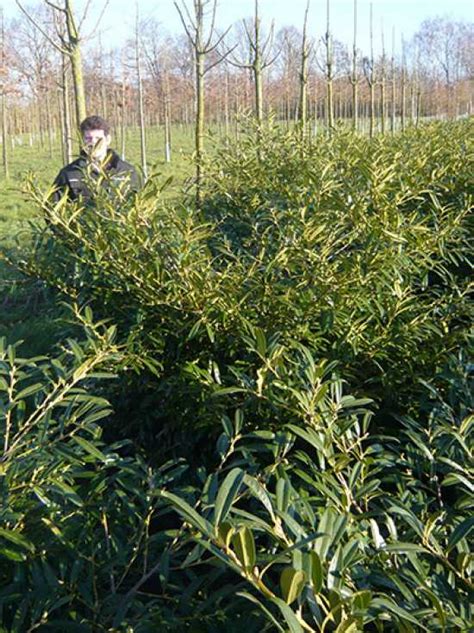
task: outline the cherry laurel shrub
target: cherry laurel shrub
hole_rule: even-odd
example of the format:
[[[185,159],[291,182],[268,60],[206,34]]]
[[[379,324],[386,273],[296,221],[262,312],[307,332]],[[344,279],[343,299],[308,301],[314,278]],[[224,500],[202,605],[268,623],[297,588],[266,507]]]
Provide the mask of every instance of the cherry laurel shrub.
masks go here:
[[[177,459],[152,467],[125,442],[104,443],[100,426],[112,422],[108,403],[91,392],[96,382],[111,377],[103,373],[119,360],[112,329],[99,327],[83,346],[70,341],[60,358],[18,359],[14,347],[0,347],[0,495],[0,613],[2,630],[15,633],[31,630],[151,632],[156,630],[210,632],[242,630],[256,631],[429,631],[468,630],[472,619],[472,479],[472,391],[465,359],[453,357],[439,380],[442,390],[426,384],[427,396],[416,416],[401,420],[403,431],[397,436],[376,436],[369,432],[373,403],[347,395],[331,364],[315,361],[308,349],[296,344],[271,371],[273,378],[258,378],[246,397],[273,401],[274,414],[289,421],[279,430],[255,430],[257,424],[239,409],[221,417],[222,431],[211,459],[196,469]]]
[[[132,430],[146,445],[163,430],[160,442],[185,445],[179,437],[206,439],[208,431],[216,428],[222,403],[211,397],[216,386],[233,385],[236,374],[245,387],[245,375],[261,367],[260,351],[248,353],[246,339],[255,328],[263,332],[262,347],[274,340],[285,348],[294,340],[308,347],[316,357],[339,362],[340,371],[354,392],[370,396],[395,413],[407,412],[420,395],[420,379],[430,379],[450,354],[462,348],[472,316],[468,297],[470,272],[472,183],[466,175],[474,172],[470,122],[430,125],[398,135],[369,139],[343,131],[309,141],[272,125],[261,131],[258,145],[251,129],[237,142],[225,145],[209,168],[201,209],[162,196],[158,178],[152,178],[136,196],[125,198],[119,190],[113,198],[99,189],[94,209],[64,201],[54,205],[38,190],[34,194],[43,207],[46,225],[23,267],[80,304],[91,302],[97,314],[117,324],[119,340],[127,345],[126,371],[114,397],[124,411],[140,409],[141,423]],[[260,425],[270,427],[279,424],[268,407],[252,402],[259,410]],[[251,405],[234,394],[232,404]]]

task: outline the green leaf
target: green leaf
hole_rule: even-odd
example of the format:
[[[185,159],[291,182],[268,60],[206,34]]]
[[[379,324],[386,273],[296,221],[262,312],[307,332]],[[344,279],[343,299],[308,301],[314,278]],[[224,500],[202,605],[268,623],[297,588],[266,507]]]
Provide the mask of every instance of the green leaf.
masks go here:
[[[289,607],[287,603],[282,600],[278,598],[273,598],[272,600],[279,608],[289,628],[290,633],[304,633],[304,630],[297,617],[293,610]]]
[[[304,440],[316,449],[316,451],[324,454],[325,450],[323,442],[312,428],[306,430],[292,424],[286,426],[289,430],[299,437]]]
[[[439,622],[443,628],[446,627],[447,623],[446,615],[444,607],[438,598],[434,593],[434,592],[429,589],[425,586],[420,586],[419,591],[427,595],[431,601],[438,615]]]
[[[365,611],[369,608],[372,598],[372,591],[368,590],[363,590],[353,594],[352,599],[354,608],[359,611]]]
[[[316,594],[320,593],[322,589],[324,580],[324,575],[323,568],[320,556],[315,551],[311,551],[310,554],[312,563],[311,564],[311,581],[315,595]]]
[[[347,618],[340,623],[334,633],[356,633],[361,630],[356,619],[352,618]]]
[[[219,489],[216,500],[214,521],[216,526],[226,519],[228,513],[240,489],[244,476],[244,472],[239,468],[233,468],[228,474]]]
[[[77,436],[72,436],[72,440],[81,447],[88,453],[101,461],[105,462],[107,459],[106,455],[103,453],[89,441],[81,437]]]
[[[455,547],[460,540],[467,537],[470,533],[474,527],[474,516],[471,516],[463,521],[454,529],[449,538],[446,550],[447,554]]]
[[[247,599],[257,605],[265,614],[271,623],[272,622],[274,624],[280,633],[285,633],[285,630],[279,623],[273,615],[265,605],[254,596],[247,592],[239,592],[235,595],[241,596]]]
[[[196,529],[204,535],[208,537],[212,537],[212,528],[209,522],[199,515],[196,510],[185,501],[176,495],[166,491],[161,491],[160,495],[169,501],[176,509],[181,516]]]
[[[460,483],[464,485],[470,492],[474,492],[474,484],[465,476],[458,473],[450,473],[443,481],[441,485],[444,486],[449,486],[456,485]]]
[[[16,530],[8,530],[0,527],[0,536],[14,544],[33,553],[35,550],[35,546],[24,536],[20,532]]]
[[[231,540],[233,549],[238,559],[241,563],[246,571],[252,570],[256,562],[256,554],[255,543],[252,531],[247,526],[243,526],[234,533]]]
[[[378,598],[380,597],[372,599],[371,607],[380,609],[382,613],[391,612],[403,621],[407,621],[423,630],[428,631],[428,629],[416,618],[407,611],[398,605],[393,601],[387,598]]]
[[[225,388],[220,388],[216,390],[213,392],[211,397],[218,397],[232,394],[241,393],[245,393],[249,390],[243,388],[237,387],[223,387]]]
[[[287,480],[283,478],[279,478],[277,482],[276,489],[276,500],[277,508],[280,512],[285,513],[288,507],[289,503],[291,487]]]
[[[410,552],[423,553],[430,553],[427,549],[421,546],[408,542],[399,542],[395,543],[386,544],[381,550],[385,551],[397,553],[406,553]]]
[[[3,547],[0,547],[0,558],[3,557],[16,562],[24,562],[27,558],[25,553]]]
[[[18,401],[26,398],[44,389],[44,385],[40,383],[36,383],[27,387],[16,393],[14,397],[14,401]]]
[[[297,570],[292,567],[287,567],[283,569],[280,578],[280,586],[283,598],[287,604],[290,604],[300,596],[306,583],[306,573],[302,570]]]
[[[61,494],[65,497],[76,506],[81,507],[83,506],[83,502],[81,498],[73,488],[64,482],[59,480],[54,480],[51,487]]]
[[[247,474],[244,474],[244,481],[250,491],[263,505],[271,517],[274,522],[275,520],[275,514],[273,509],[272,500],[269,494],[266,489],[258,479]]]

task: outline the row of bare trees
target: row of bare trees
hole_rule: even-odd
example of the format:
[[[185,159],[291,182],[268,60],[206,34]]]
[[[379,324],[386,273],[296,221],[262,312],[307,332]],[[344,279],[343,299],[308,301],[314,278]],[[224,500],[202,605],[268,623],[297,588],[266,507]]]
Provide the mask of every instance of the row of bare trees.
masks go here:
[[[322,38],[313,37],[309,25],[312,8],[309,1],[301,18],[301,30],[288,26],[275,33],[273,26],[264,28],[257,0],[253,17],[220,34],[216,28],[217,0],[177,0],[175,4],[181,18],[184,34],[172,38],[154,21],[139,22],[138,10],[134,34],[119,50],[105,51],[100,40],[93,48],[91,38],[83,35],[86,14],[75,15],[71,0],[44,1],[32,8],[17,2],[23,12],[18,20],[6,24],[2,17],[0,52],[0,96],[2,108],[3,166],[8,169],[7,150],[23,133],[49,146],[51,153],[54,138],[61,137],[65,161],[71,157],[73,131],[86,113],[100,112],[110,120],[121,139],[121,151],[125,153],[126,129],[138,125],[141,131],[142,168],[146,171],[146,128],[155,124],[164,127],[164,159],[171,160],[172,124],[194,125],[198,181],[203,153],[206,123],[219,125],[229,135],[237,113],[251,111],[260,125],[269,113],[289,124],[300,124],[303,135],[313,132],[323,123],[329,131],[340,118],[351,121],[354,129],[363,129],[372,134],[416,122],[423,116],[448,117],[470,114],[472,106],[473,25],[440,18],[426,20],[409,43],[392,31],[389,55],[384,33],[374,31],[371,11],[369,52],[359,49],[357,0],[353,1],[354,29],[353,41],[347,46],[332,37],[330,0],[326,0],[325,32]],[[375,38],[382,42],[381,52],[375,55]]]

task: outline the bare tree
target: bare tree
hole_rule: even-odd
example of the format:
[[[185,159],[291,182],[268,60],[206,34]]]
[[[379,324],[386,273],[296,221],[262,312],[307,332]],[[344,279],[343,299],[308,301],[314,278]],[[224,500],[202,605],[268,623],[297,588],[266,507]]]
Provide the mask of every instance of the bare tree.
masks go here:
[[[396,111],[396,88],[395,65],[395,29],[393,26],[392,31],[392,48],[390,66],[391,95],[391,120],[390,126],[392,135],[395,131]]]
[[[282,27],[275,36],[275,47],[279,52],[277,63],[278,71],[278,75],[274,77],[273,85],[276,81],[278,85],[275,102],[276,106],[282,104],[282,108],[283,116],[286,122],[288,128],[292,120],[298,118],[298,102],[295,97],[297,96],[301,62],[300,49],[301,33],[294,27]]]
[[[38,127],[42,146],[44,142],[44,136],[47,136],[49,154],[52,158],[53,150],[53,115],[51,105],[51,96],[60,84],[59,73],[59,56],[49,42],[28,19],[23,16],[13,23],[12,44],[15,55],[14,65],[18,74],[27,84],[37,104]],[[33,17],[37,20],[42,22],[51,36],[53,28],[51,12],[46,5],[40,5],[30,10]]]
[[[279,54],[272,54],[274,27],[273,23],[270,29],[268,36],[263,39],[261,28],[261,20],[259,14],[259,7],[258,0],[255,0],[254,17],[252,21],[244,20],[243,25],[248,51],[248,61],[238,60],[234,57],[229,59],[230,63],[237,67],[250,70],[253,78],[255,91],[255,114],[259,127],[263,121],[264,102],[263,97],[263,71],[274,63]]]
[[[369,128],[369,134],[372,139],[375,129],[375,88],[377,81],[374,55],[373,38],[373,6],[371,2],[370,7],[370,58],[365,57],[363,61],[364,72],[370,92],[370,98],[369,115],[370,119]]]
[[[72,71],[77,126],[86,117],[86,107],[81,49],[81,28],[85,20],[91,3],[87,2],[84,12],[80,20],[76,19],[73,6],[73,0],[63,0],[61,5],[56,4],[49,0],[44,0],[45,4],[53,11],[58,23],[64,25],[64,30],[58,27],[55,39],[51,36],[40,22],[35,19],[31,12],[27,10],[19,0],[15,0],[20,9],[51,44],[55,48],[69,59]],[[105,0],[96,28],[107,6],[108,0]]]
[[[472,65],[473,61],[472,48],[472,43],[474,39],[473,25],[460,22],[456,22],[444,17],[439,17],[425,20],[414,38],[416,47],[422,57],[430,63],[431,68],[444,79],[447,98],[447,112],[450,117],[454,116],[456,112],[455,95],[455,86],[463,76],[472,77]]]
[[[380,111],[381,133],[383,134],[385,133],[386,111],[386,83],[385,85],[386,78],[386,61],[385,42],[383,25],[382,23],[381,30],[381,34],[382,52],[380,60],[380,71],[379,75],[380,95]]]
[[[332,35],[330,29],[330,0],[327,0],[326,7],[326,15],[327,19],[326,28],[326,32],[324,38],[324,44],[326,52],[325,74],[326,78],[326,121],[328,129],[331,130],[334,126],[334,114],[333,91],[333,44]]]
[[[138,98],[138,111],[139,119],[140,139],[141,161],[141,165],[143,176],[146,180],[147,176],[146,143],[143,90],[141,60],[141,45],[139,33],[139,18],[138,1],[136,7],[135,43],[135,56],[136,74]]]
[[[7,66],[5,33],[4,15],[3,10],[4,9],[0,8],[0,83],[1,128],[2,132],[2,164],[5,177],[8,178],[9,174],[8,153],[7,108],[6,104],[7,86],[7,77],[8,73]]]
[[[406,49],[405,40],[402,34],[401,47],[402,45],[401,80],[401,100],[400,107],[401,127],[402,131],[405,130],[406,124],[406,96],[407,74],[407,70]]]
[[[172,48],[172,42],[169,38],[162,40],[157,36],[158,30],[158,24],[153,20],[149,20],[141,26],[141,34],[142,46],[145,56],[146,64],[149,75],[152,81],[159,104],[159,111],[163,122],[164,136],[164,154],[165,162],[171,162],[171,114],[170,109],[171,103],[169,69],[170,63],[169,56],[169,52]]]
[[[358,124],[358,90],[359,86],[358,65],[357,33],[357,0],[354,0],[353,9],[353,38],[352,61],[352,71],[350,77],[350,81],[352,88],[352,125],[354,130],[357,130]]]
[[[198,206],[200,205],[201,195],[204,141],[205,103],[205,76],[209,70],[222,61],[226,55],[220,56],[206,66],[206,57],[212,52],[217,51],[219,46],[228,31],[216,38],[215,27],[217,0],[193,0],[193,10],[191,11],[184,0],[174,2],[189,41],[193,48],[195,68],[195,88],[196,110],[195,137],[196,167],[196,201]],[[205,23],[206,19],[206,10],[210,6],[210,22],[206,33]]]
[[[306,134],[307,120],[308,92],[309,59],[313,48],[312,43],[308,42],[307,30],[309,7],[310,9],[310,0],[307,1],[304,17],[302,42],[301,45],[301,62],[299,78],[298,118],[301,125],[303,138]]]

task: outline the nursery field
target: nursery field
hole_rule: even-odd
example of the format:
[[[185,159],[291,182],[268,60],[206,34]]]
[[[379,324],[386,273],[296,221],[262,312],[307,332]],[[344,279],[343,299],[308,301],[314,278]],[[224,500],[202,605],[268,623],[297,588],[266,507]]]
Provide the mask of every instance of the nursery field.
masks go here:
[[[166,166],[162,161],[137,195],[126,196],[97,187],[93,207],[44,201],[45,190],[60,165],[39,154],[33,160],[25,147],[9,182],[0,181],[0,240],[8,263],[1,263],[0,379],[0,632],[55,631],[146,633],[157,631],[207,633],[237,632],[354,633],[361,631],[470,631],[474,617],[473,494],[474,490],[472,364],[472,209],[474,197],[474,124],[466,120],[429,124],[373,139],[342,129],[312,138],[268,123],[259,128],[244,124],[237,140],[217,142],[207,156],[199,198],[190,184],[193,170],[189,135],[176,140],[176,159]],[[19,175],[26,166],[40,175],[27,194],[18,193]],[[150,156],[159,155],[160,137],[150,135]],[[131,137],[129,160],[139,163],[138,143]]]

